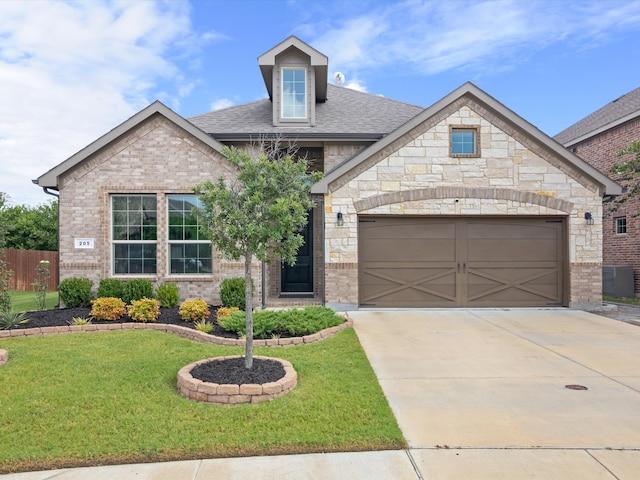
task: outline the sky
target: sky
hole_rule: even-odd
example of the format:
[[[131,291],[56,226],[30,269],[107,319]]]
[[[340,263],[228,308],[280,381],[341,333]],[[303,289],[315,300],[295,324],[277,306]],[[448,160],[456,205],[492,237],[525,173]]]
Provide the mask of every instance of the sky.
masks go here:
[[[293,34],[329,57],[329,79],[337,72],[345,74],[344,86],[424,107],[428,107],[469,80],[551,137],[609,102],[640,86],[640,0],[575,1],[567,0],[368,0],[133,0],[53,0],[0,0],[0,191],[9,195],[8,204],[37,206],[53,199],[32,182],[157,99],[185,118],[213,110],[268,97],[256,58]]]

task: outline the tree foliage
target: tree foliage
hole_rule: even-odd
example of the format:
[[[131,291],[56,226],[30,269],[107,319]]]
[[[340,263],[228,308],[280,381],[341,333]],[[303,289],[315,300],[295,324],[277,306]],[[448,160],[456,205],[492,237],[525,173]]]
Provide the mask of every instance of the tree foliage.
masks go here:
[[[54,251],[58,250],[58,201],[49,201],[51,202],[33,207],[26,205],[5,206],[0,209],[0,223],[4,232],[0,232],[0,237],[4,235],[4,244],[5,248]]]
[[[614,200],[611,210],[616,211],[629,200],[636,197],[640,194],[640,141],[636,141],[631,143],[628,147],[622,150],[616,154],[619,158],[628,155],[633,155],[633,158],[618,164],[612,165],[610,172],[621,185],[626,188],[626,192],[622,195]],[[634,216],[640,215],[640,212],[636,212]]]
[[[283,152],[274,144],[263,143],[254,154],[232,147],[225,147],[223,153],[231,163],[237,167],[237,179],[230,180],[220,177],[216,183],[204,182],[194,187],[202,202],[201,214],[212,241],[220,255],[231,260],[245,259],[246,339],[245,366],[251,369],[253,361],[252,279],[251,272],[251,261],[253,257],[267,263],[275,259],[280,259],[292,265],[295,261],[297,250],[303,243],[303,238],[298,232],[307,224],[309,211],[314,205],[309,195],[311,185],[321,179],[321,172],[309,173],[306,159],[294,159],[291,150]]]

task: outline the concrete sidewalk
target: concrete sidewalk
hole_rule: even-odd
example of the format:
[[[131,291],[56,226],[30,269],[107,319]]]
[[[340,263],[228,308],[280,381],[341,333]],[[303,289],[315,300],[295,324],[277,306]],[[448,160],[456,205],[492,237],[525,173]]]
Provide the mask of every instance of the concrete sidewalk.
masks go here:
[[[109,479],[174,480],[237,479],[475,479],[607,479],[630,480],[640,478],[640,327],[580,311],[561,309],[478,309],[474,310],[370,311],[350,312],[357,333],[410,447],[408,451],[363,452],[221,459],[71,469],[0,476],[4,480],[88,480]],[[581,385],[587,390],[568,389],[566,385]]]

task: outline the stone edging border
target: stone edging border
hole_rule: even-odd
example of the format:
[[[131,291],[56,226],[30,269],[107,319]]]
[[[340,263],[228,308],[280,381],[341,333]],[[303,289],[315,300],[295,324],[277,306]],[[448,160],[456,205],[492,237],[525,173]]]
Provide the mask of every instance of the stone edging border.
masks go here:
[[[172,333],[184,338],[204,343],[231,346],[245,346],[245,340],[219,337],[186,327],[171,324],[153,323],[116,323],[112,324],[100,324],[78,325],[0,330],[0,339],[27,336],[34,336],[55,335],[71,333],[96,332],[137,329],[156,330]],[[345,322],[337,326],[325,329],[313,334],[300,337],[265,339],[254,339],[253,343],[254,347],[264,347],[291,346],[316,342],[334,335],[344,329],[353,326],[353,321],[346,316]]]
[[[193,377],[190,372],[197,366],[206,363],[236,358],[241,358],[241,356],[226,356],[206,359],[195,362],[180,369],[177,375],[177,386],[181,395],[192,400],[210,403],[228,404],[255,403],[269,401],[286,394],[295,388],[297,384],[297,374],[290,362],[282,359],[262,356],[254,356],[254,359],[261,359],[275,361],[281,363],[285,371],[285,376],[277,381],[263,384],[219,384],[202,381]]]
[[[8,360],[8,354],[7,350],[1,349],[0,350],[0,366],[4,365]]]

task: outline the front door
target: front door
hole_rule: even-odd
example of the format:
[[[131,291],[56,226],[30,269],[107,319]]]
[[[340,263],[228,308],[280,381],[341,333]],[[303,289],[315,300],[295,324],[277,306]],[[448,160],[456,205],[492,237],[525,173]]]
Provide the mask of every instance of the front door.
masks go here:
[[[295,264],[291,266],[282,261],[281,272],[281,292],[292,294],[313,294],[313,209],[309,213],[307,224],[300,233],[303,237],[304,241],[303,245],[298,250]]]

